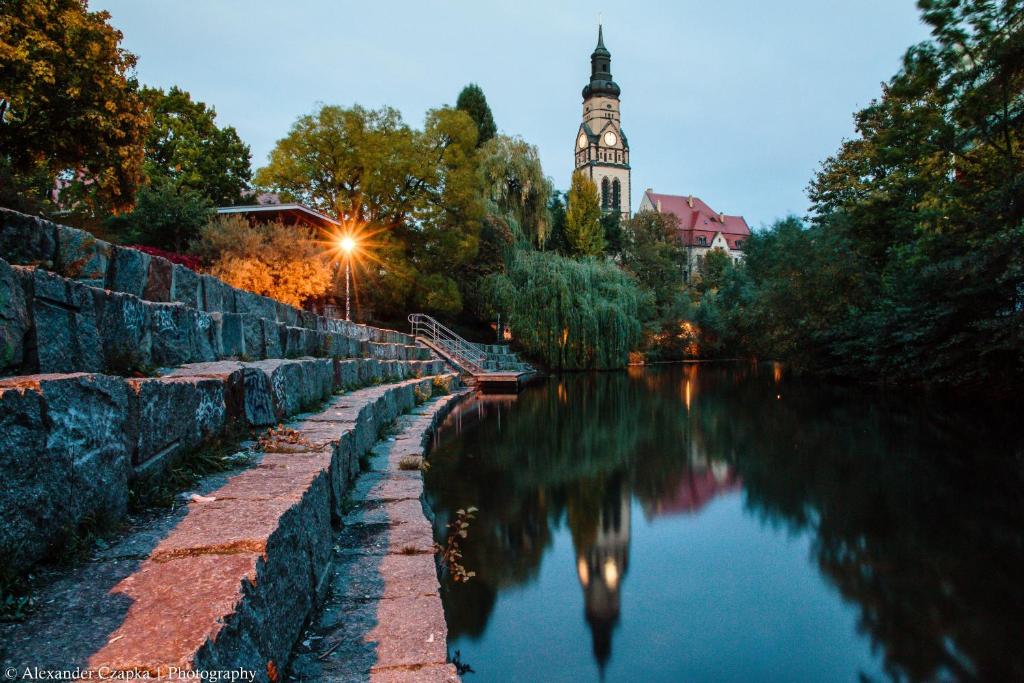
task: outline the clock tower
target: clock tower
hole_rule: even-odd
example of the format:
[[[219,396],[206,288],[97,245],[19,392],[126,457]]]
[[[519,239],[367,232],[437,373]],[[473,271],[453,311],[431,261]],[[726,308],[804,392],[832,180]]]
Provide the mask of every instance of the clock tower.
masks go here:
[[[611,56],[603,41],[603,28],[599,26],[598,43],[591,57],[591,75],[589,83],[583,88],[583,118],[575,142],[575,170],[584,172],[598,187],[602,209],[608,212],[617,211],[625,218],[630,217],[630,170],[628,141],[621,128],[620,115],[619,86],[613,81],[610,69]]]

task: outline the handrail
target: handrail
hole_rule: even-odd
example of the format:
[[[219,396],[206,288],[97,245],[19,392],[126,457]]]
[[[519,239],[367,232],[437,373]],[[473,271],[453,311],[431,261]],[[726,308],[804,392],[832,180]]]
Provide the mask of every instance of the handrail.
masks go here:
[[[484,368],[487,359],[487,355],[480,345],[469,342],[447,327],[429,315],[418,313],[408,315],[413,337],[419,337],[436,346],[452,357],[455,362],[472,374],[481,374],[487,371]]]

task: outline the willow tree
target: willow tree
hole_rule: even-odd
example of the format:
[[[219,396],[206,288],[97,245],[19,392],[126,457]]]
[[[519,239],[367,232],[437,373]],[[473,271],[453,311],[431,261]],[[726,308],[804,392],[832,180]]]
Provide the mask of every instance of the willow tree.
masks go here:
[[[630,276],[615,266],[597,259],[574,260],[553,253],[518,250],[505,273],[491,275],[485,282],[487,295],[498,310],[506,310],[517,343],[527,354],[538,358],[550,368],[568,370],[621,368],[627,363],[629,352],[637,348],[641,337],[640,312],[647,296]]]
[[[565,228],[567,241],[573,254],[584,256],[596,256],[602,253],[604,246],[604,231],[601,221],[602,212],[599,204],[598,191],[595,183],[578,170],[573,175],[571,185],[567,197],[566,222]]]
[[[485,195],[489,202],[489,213],[504,218],[517,233],[521,240],[528,241],[537,246],[543,246],[550,235],[551,222],[547,206],[552,190],[552,183],[544,174],[537,148],[520,138],[502,135],[491,139],[481,147],[479,172]]]

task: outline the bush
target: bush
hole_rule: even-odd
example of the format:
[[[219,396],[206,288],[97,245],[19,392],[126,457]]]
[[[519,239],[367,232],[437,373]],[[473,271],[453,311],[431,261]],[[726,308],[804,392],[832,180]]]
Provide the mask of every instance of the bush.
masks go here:
[[[193,245],[193,250],[209,267],[211,273],[233,286],[270,297],[294,306],[300,306],[305,300],[322,296],[327,293],[333,283],[335,270],[324,246],[316,242],[312,229],[302,226],[287,226],[280,223],[251,224],[243,218],[232,216],[222,217],[209,221],[200,231],[199,239]]]

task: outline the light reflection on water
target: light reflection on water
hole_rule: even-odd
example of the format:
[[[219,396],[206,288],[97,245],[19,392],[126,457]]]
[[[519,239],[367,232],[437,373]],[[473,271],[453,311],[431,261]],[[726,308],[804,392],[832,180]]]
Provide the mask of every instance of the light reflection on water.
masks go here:
[[[465,566],[477,574],[468,584],[444,585],[450,648],[475,670],[466,681],[637,680],[1021,680],[1024,674],[1019,641],[1024,604],[1019,578],[1023,574],[1020,438],[982,441],[976,418],[872,397],[857,392],[791,382],[775,363],[758,366],[672,366],[557,378],[514,397],[484,396],[449,415],[431,458],[427,491],[439,539],[454,510],[472,505],[481,509],[463,546]]]

